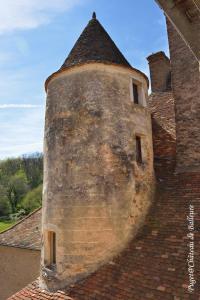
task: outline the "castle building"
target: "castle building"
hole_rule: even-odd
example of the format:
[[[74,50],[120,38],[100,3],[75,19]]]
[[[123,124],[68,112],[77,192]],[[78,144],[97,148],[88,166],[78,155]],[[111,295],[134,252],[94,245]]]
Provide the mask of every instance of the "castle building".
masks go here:
[[[154,187],[151,117],[147,105],[147,98],[148,80],[143,73],[131,67],[97,19],[94,13],[92,18],[76,43],[60,70],[49,77],[46,83],[47,94],[45,136],[44,161],[44,185],[42,229],[43,242],[42,253],[42,264],[40,281],[41,287],[50,290],[56,290],[85,277],[122,250],[128,242],[134,236],[141,225],[151,203]]]
[[[200,263],[198,250],[200,245],[200,234],[198,230],[200,223],[198,212],[200,208],[199,134],[199,63],[194,53],[198,53],[193,46],[189,47],[183,40],[187,37],[187,32],[183,31],[184,39],[177,33],[180,23],[175,26],[167,22],[170,51],[170,59],[161,51],[150,55],[147,59],[149,63],[152,94],[148,96],[148,80],[144,74],[130,65],[93,14],[93,18],[89,22],[61,68],[46,80],[47,101],[45,126],[44,177],[44,195],[43,207],[0,235],[0,262],[4,273],[0,277],[9,290],[7,282],[4,278],[6,274],[12,288],[9,292],[0,287],[4,299],[17,300],[25,299],[102,300],[177,300],[200,299],[200,291],[198,281],[200,277]],[[191,214],[195,215],[195,225],[192,231],[194,243],[189,239]],[[5,263],[12,260],[12,255],[19,255],[19,261],[13,261],[13,265]],[[27,270],[31,276],[26,279]],[[25,261],[30,262],[25,269]],[[41,261],[38,254],[41,249]],[[37,269],[32,268],[37,264]]]
[[[200,4],[198,0],[192,1],[194,0],[172,0],[168,1],[162,0],[155,0],[163,10],[168,19],[175,29],[177,33],[181,36],[181,39],[185,44],[191,51],[197,60],[200,61],[200,24],[199,20],[200,10]]]

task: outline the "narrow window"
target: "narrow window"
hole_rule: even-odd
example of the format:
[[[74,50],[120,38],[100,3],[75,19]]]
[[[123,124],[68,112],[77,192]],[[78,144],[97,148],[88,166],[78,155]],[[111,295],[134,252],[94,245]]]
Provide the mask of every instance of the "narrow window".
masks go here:
[[[135,104],[139,104],[139,99],[138,90],[138,86],[134,83],[132,83],[133,93],[133,100]]]
[[[51,268],[51,266],[56,264],[56,233],[52,231],[49,231],[48,234],[49,250],[49,265]]]
[[[141,138],[138,136],[136,136],[136,161],[138,164],[142,164],[142,153],[141,142]]]

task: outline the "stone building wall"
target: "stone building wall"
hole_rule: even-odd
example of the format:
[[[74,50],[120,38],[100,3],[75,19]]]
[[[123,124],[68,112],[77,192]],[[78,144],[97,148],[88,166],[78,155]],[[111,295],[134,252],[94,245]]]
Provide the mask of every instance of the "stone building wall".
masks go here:
[[[199,170],[200,162],[200,120],[200,79],[199,64],[191,52],[169,21],[167,23],[169,40],[171,64],[172,70],[172,82],[173,92],[175,100],[176,122],[177,148],[176,162],[177,164],[177,171],[183,172],[187,171],[195,171]]]
[[[200,15],[199,11],[200,7],[199,0],[196,1],[192,0],[172,0],[168,1],[164,0],[155,0],[164,11],[164,15],[165,14],[179,33],[181,37],[192,52],[198,61],[200,61]]]
[[[43,232],[44,248],[42,254],[42,277],[41,285],[53,289],[77,280],[95,270],[110,258],[124,248],[129,239],[135,235],[143,220],[150,205],[154,188],[153,168],[152,133],[150,113],[147,108],[141,105],[134,105],[131,98],[132,88],[132,78],[139,83],[140,99],[144,103],[147,96],[147,83],[145,77],[139,72],[126,68],[109,65],[91,63],[86,65],[75,67],[63,72],[48,83],[46,117],[45,142],[44,194],[43,211]],[[46,253],[48,246],[47,234],[48,230],[56,232],[57,263],[55,269],[49,270],[46,266]],[[135,160],[135,134],[141,136],[143,163],[139,166]]]
[[[34,280],[39,276],[40,256],[40,251],[35,250],[31,250],[6,246],[0,246],[0,300],[6,300],[10,296],[18,291]]]

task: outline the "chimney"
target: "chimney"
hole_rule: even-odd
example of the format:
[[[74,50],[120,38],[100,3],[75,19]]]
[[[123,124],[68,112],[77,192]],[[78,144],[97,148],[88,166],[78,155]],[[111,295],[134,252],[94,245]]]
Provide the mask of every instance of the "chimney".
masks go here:
[[[152,92],[163,92],[169,90],[171,90],[171,72],[170,61],[163,51],[161,51],[147,57],[147,59],[149,63],[151,82],[151,86]]]

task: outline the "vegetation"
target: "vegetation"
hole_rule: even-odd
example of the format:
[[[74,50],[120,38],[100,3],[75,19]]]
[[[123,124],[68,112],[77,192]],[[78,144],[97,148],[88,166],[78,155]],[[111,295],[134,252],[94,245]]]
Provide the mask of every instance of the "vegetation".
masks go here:
[[[15,221],[0,221],[0,233],[4,231],[9,228],[15,224]]]
[[[42,202],[42,184],[40,184],[40,185],[32,190],[29,191],[23,199],[21,204],[22,208],[24,208],[27,213],[29,213],[37,208],[41,206]]]
[[[15,221],[25,215],[29,213],[35,209],[41,206],[42,196],[42,189],[43,167],[43,157],[41,153],[37,153],[27,156],[26,154],[22,157],[4,160],[0,161],[0,232],[2,227],[6,228]]]

